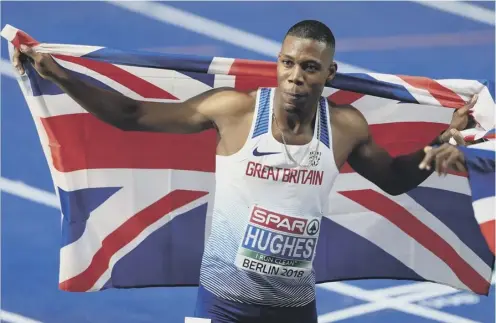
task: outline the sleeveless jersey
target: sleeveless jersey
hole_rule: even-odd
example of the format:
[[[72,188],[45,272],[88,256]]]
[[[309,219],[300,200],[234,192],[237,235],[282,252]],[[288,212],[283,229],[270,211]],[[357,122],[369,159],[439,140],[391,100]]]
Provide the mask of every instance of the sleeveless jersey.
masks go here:
[[[315,274],[312,264],[320,231],[321,218],[328,209],[329,194],[338,172],[333,155],[329,112],[327,99],[323,97],[319,100],[313,138],[310,143],[303,145],[284,145],[276,140],[272,134],[272,121],[273,101],[275,89],[263,88],[258,90],[254,115],[249,135],[243,147],[235,154],[228,156],[216,156],[216,188],[210,236],[207,241],[201,266],[200,285],[218,297],[243,303],[277,306],[294,307],[306,305],[315,299]],[[291,160],[290,156],[299,163],[302,167]]]

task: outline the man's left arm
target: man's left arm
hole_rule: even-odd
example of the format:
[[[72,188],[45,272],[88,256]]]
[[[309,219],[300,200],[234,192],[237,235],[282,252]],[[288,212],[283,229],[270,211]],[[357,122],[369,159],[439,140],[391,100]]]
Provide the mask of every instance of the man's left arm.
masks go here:
[[[376,144],[369,134],[367,138],[359,142],[348,158],[348,162],[355,171],[362,176],[375,184],[384,191],[391,195],[399,195],[409,191],[419,185],[432,174],[433,169],[420,169],[419,165],[424,158],[425,152],[420,150],[410,154],[393,157],[384,149]]]
[[[393,157],[384,149],[375,143],[368,130],[368,125],[362,115],[356,115],[354,126],[358,140],[347,161],[356,172],[375,184],[387,193],[393,195],[399,195],[407,192],[415,188],[429,177],[435,170],[441,173],[452,167],[447,163],[453,163],[457,162],[455,155],[457,150],[446,149],[444,154],[438,154],[431,162],[435,162],[434,167],[431,163],[426,167],[420,167],[421,163],[425,162],[426,152],[424,148],[410,154]],[[453,115],[452,121],[447,130],[440,135],[433,139],[430,143],[426,143],[426,146],[437,146],[441,145],[450,138],[450,129],[462,130],[467,126],[468,113],[475,103],[476,97],[467,104],[463,107],[458,109]]]

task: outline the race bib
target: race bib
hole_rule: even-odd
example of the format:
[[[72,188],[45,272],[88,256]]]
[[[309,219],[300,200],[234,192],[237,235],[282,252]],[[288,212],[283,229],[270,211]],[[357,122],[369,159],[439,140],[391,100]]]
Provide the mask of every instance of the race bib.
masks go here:
[[[320,218],[304,218],[275,213],[256,206],[251,211],[250,218],[235,260],[236,266],[240,269],[257,273],[262,275],[292,278],[300,278],[309,275],[311,271],[320,229]]]

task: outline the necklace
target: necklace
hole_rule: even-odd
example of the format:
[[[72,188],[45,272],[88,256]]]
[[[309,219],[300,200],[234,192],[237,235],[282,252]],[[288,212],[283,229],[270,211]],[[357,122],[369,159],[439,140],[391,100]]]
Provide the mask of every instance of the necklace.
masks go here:
[[[279,124],[274,112],[272,114],[273,119],[275,122],[277,130],[280,132],[285,150],[287,155],[292,162],[303,168],[308,168],[311,166],[312,162],[309,157],[309,161],[308,164],[303,165],[302,162],[306,157],[307,156],[310,149],[311,143],[311,141],[307,146],[307,148],[300,162],[296,161],[296,160],[291,154],[289,151],[283,131],[280,129]],[[317,152],[320,144],[321,127],[320,126],[320,110],[318,107],[317,112],[316,124],[317,138],[317,143],[316,150]],[[313,141],[313,136],[312,139]]]

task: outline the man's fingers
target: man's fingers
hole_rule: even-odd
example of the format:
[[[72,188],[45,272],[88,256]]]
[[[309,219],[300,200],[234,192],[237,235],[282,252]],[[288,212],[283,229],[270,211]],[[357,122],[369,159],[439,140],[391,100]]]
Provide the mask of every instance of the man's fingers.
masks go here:
[[[464,163],[460,162],[461,161],[456,161],[455,164],[456,170],[460,172],[465,172],[467,171],[465,167]]]
[[[464,160],[460,158],[459,154],[452,154],[445,162],[448,168],[450,168],[456,171],[462,172],[466,172],[465,163],[464,165]]]
[[[453,138],[459,146],[465,146],[466,144],[466,143],[463,137],[459,131],[455,129],[451,129],[451,131],[450,131]]]
[[[34,60],[39,54],[31,47],[25,46],[27,45],[22,44],[21,46],[20,44],[20,51],[27,56]]]
[[[445,175],[447,173],[447,169],[451,168],[457,170],[460,165],[457,164],[463,164],[463,161],[460,154],[458,150],[451,150],[443,162],[443,166],[445,167],[444,171]]]
[[[425,155],[424,158],[419,165],[420,170],[421,169],[425,169],[430,170],[430,166],[433,156],[434,158],[434,153],[436,149],[430,146],[428,146],[424,148]]]
[[[448,169],[449,165],[449,164],[446,163],[446,160],[451,153],[449,148],[444,147],[440,147],[442,148],[436,153],[435,160],[436,161],[435,166],[435,171],[440,175],[445,172],[447,167]]]
[[[475,105],[477,101],[478,97],[478,96],[476,93],[470,100],[469,102],[462,107],[458,109],[456,113],[460,116],[462,116],[468,113],[470,109],[472,109]]]
[[[19,49],[15,49],[13,56],[12,61],[13,66],[16,68],[21,75],[24,74],[24,69],[22,63],[21,57],[21,53]]]

